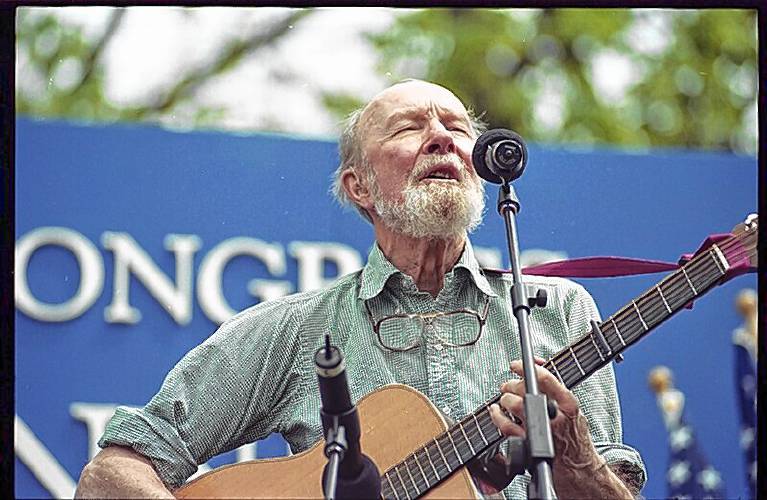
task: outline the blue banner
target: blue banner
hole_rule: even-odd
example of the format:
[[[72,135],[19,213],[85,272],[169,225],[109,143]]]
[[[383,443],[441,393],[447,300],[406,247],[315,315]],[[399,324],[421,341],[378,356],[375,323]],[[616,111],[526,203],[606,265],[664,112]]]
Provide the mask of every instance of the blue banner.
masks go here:
[[[21,119],[16,123],[16,444],[16,495],[22,497],[71,497],[82,467],[98,451],[95,443],[116,404],[143,405],[158,388],[166,373],[187,351],[211,334],[224,318],[256,302],[284,294],[316,288],[361,266],[373,240],[372,229],[353,212],[340,209],[327,192],[337,161],[336,142],[264,134],[242,135],[211,132],[175,132],[152,127],[119,125],[100,127]],[[671,261],[695,248],[709,233],[726,232],[757,208],[757,159],[720,153],[659,150],[630,152],[606,149],[574,149],[531,144],[527,172],[516,184],[522,208],[517,222],[524,260],[613,254]],[[732,304],[739,289],[756,283],[747,275],[718,288],[627,352],[625,362],[616,367],[624,414],[625,441],[641,451],[651,477],[643,493],[648,498],[665,496],[666,432],[654,413],[654,396],[646,387],[646,373],[658,363],[673,367],[679,386],[686,387],[688,415],[704,417],[694,422],[699,440],[719,452],[711,461],[727,480],[730,496],[746,496],[737,419],[732,418],[736,402],[730,375],[733,371],[729,332],[741,321]],[[582,280],[606,317],[661,279],[661,275],[618,279]],[[497,267],[505,263],[503,223],[495,211],[496,189],[489,185],[486,221],[472,238],[485,265]],[[210,465],[287,453],[283,440],[276,436],[211,460]]]

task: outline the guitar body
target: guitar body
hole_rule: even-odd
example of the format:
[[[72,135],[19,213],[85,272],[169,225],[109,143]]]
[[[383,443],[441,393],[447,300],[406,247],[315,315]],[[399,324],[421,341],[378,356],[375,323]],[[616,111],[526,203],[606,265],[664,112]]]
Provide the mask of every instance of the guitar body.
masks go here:
[[[381,473],[403,460],[417,448],[449,428],[439,412],[423,394],[407,386],[397,384],[387,386],[367,395],[359,401],[358,406],[361,428],[361,447],[364,453],[372,459]],[[178,498],[323,498],[321,479],[327,460],[323,452],[323,440],[309,449],[295,456],[251,461],[224,466],[209,472],[191,481],[175,491],[174,495]],[[424,498],[478,498],[479,496],[467,469],[461,468],[443,482],[429,491]]]

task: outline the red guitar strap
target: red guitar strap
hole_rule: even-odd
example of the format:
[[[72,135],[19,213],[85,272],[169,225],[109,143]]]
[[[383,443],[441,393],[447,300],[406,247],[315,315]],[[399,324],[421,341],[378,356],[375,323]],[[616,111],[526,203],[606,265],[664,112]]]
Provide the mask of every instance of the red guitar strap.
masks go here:
[[[731,233],[711,234],[694,253],[683,254],[677,263],[666,262],[662,261],[614,256],[600,256],[577,258],[551,262],[525,267],[520,271],[525,274],[532,275],[577,278],[596,278],[615,277],[655,273],[675,270],[680,268],[695,256],[707,250],[713,245],[732,237]],[[743,257],[741,252],[727,252],[730,265],[722,279],[720,284],[742,274],[756,272],[756,267],[751,265],[747,257]],[[498,272],[511,272],[506,270],[492,270]]]

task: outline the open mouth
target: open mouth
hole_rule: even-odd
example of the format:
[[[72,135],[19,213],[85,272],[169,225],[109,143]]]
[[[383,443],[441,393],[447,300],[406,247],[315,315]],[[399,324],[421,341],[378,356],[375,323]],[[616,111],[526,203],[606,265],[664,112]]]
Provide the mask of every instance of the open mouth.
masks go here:
[[[438,166],[428,171],[420,180],[449,181],[456,182],[460,181],[460,175],[457,169],[450,165],[444,165],[442,166]]]

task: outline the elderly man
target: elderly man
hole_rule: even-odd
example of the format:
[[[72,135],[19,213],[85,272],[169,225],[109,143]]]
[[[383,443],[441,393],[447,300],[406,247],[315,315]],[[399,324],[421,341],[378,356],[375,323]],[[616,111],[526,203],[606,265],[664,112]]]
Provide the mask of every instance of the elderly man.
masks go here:
[[[461,102],[446,88],[413,79],[386,88],[350,118],[340,142],[341,164],[337,171],[334,189],[340,201],[352,203],[373,226],[376,242],[363,269],[343,277],[324,290],[292,295],[251,307],[222,325],[215,334],[185,356],[169,374],[159,392],[142,410],[118,408],[99,444],[104,448],[83,471],[77,496],[168,496],[211,457],[279,431],[297,453],[321,439],[318,393],[312,358],[327,331],[345,354],[353,400],[390,383],[404,383],[422,392],[448,417],[461,418],[497,394],[499,387],[505,394],[491,411],[494,422],[505,435],[524,435],[524,422],[514,423],[508,414],[523,418],[521,371],[518,339],[510,305],[510,278],[480,269],[466,234],[479,225],[484,207],[483,185],[472,167],[471,152],[478,134],[477,125]],[[625,498],[637,495],[646,477],[638,453],[622,443],[620,413],[612,367],[603,368],[571,392],[540,366],[538,376],[541,390],[559,403],[560,412],[552,422],[556,457],[553,462],[554,483],[558,496],[582,498]],[[536,356],[549,357],[579,337],[598,314],[591,298],[581,286],[563,279],[528,277],[529,282],[547,290],[550,304],[532,312],[531,329]],[[518,476],[504,492],[508,497],[524,497],[528,477]],[[403,314],[455,313],[440,317],[445,321],[425,323]],[[460,319],[467,322],[459,329],[452,323]]]

